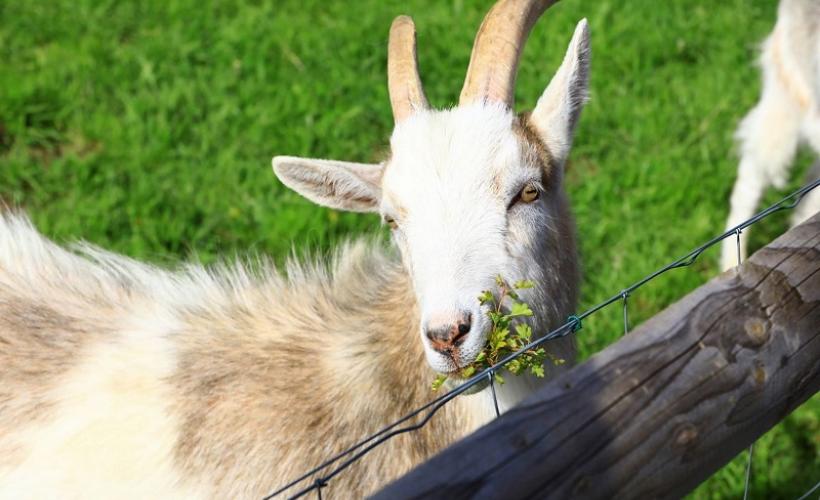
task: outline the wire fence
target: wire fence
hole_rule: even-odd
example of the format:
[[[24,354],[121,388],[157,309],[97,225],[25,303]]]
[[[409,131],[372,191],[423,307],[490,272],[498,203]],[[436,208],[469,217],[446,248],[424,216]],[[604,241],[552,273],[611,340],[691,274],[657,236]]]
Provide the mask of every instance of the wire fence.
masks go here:
[[[670,270],[691,266],[703,252],[725,239],[732,237],[737,238],[738,266],[741,262],[740,251],[740,234],[747,228],[777,212],[794,208],[808,192],[820,185],[819,178],[785,197],[749,219],[717,236],[672,262],[639,280],[626,288],[577,315],[570,316],[565,323],[504,358],[496,364],[477,373],[462,384],[356,443],[263,498],[267,500],[277,497],[298,486],[304,485],[288,498],[294,499],[299,498],[315,490],[320,500],[322,496],[322,490],[330,481],[381,444],[398,435],[414,431],[424,427],[437,412],[450,401],[478,384],[488,382],[495,407],[496,416],[500,415],[494,383],[494,375],[510,362],[525,353],[541,346],[547,342],[580,331],[584,319],[621,300],[623,307],[624,334],[628,333],[629,323],[627,302],[630,295],[644,285]],[[745,477],[744,498],[748,495],[754,444],[750,445]],[[820,481],[800,498],[806,498],[820,486]],[[412,419],[423,416],[416,422]]]

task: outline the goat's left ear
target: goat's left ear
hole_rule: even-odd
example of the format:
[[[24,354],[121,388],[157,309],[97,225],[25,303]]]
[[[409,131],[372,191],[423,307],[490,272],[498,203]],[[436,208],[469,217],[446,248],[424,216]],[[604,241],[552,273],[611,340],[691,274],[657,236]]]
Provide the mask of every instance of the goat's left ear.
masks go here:
[[[359,212],[371,212],[378,211],[381,197],[381,180],[383,172],[383,166],[379,164],[368,164],[282,156],[273,158],[273,169],[278,178],[287,186],[308,199],[320,205],[336,209]]]
[[[538,131],[554,159],[563,164],[569,152],[572,142],[574,130],[582,108],[588,99],[588,82],[590,58],[590,42],[587,22],[585,18],[578,23],[564,59],[560,68],[538,101],[530,117],[531,123]]]

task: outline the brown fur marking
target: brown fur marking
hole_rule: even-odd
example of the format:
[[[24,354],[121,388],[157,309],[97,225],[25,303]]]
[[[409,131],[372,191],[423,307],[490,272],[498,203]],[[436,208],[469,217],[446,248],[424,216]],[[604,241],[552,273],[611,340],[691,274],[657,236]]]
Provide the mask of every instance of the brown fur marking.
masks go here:
[[[530,147],[532,154],[531,161],[541,166],[544,173],[544,180],[545,184],[552,178],[554,165],[553,156],[530,120],[530,112],[523,112],[517,116],[513,123],[513,131],[523,144]]]

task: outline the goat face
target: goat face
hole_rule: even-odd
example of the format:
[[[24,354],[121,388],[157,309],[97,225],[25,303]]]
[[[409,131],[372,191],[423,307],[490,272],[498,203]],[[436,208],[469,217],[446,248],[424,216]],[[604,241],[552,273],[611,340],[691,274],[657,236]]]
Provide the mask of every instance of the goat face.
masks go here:
[[[391,226],[393,238],[401,251],[404,263],[413,280],[420,311],[421,335],[430,365],[439,372],[451,372],[473,361],[483,346],[489,326],[486,311],[482,311],[478,299],[481,292],[495,287],[495,277],[500,275],[508,279],[532,278],[539,261],[539,236],[550,230],[551,198],[560,182],[560,169],[553,169],[538,152],[539,144],[532,144],[520,128],[518,120],[505,106],[477,103],[442,112],[419,112],[398,124],[391,139],[392,157],[386,164],[381,184],[380,213]]]
[[[523,118],[513,114],[512,90],[519,53],[530,27],[551,1],[502,0],[493,8],[479,31],[459,106],[442,112],[430,109],[420,85],[415,60],[415,30],[408,17],[397,18],[391,30],[388,71],[391,100],[396,124],[391,140],[391,157],[384,163],[375,165],[288,157],[274,157],[274,170],[283,183],[320,205],[339,209],[380,213],[391,229],[405,266],[412,279],[421,314],[420,333],[430,367],[439,372],[451,373],[473,362],[484,345],[491,324],[477,298],[483,290],[493,289],[497,275],[509,280],[525,278],[538,281],[550,273],[542,243],[547,233],[556,233],[560,214],[562,169],[571,144],[574,127],[586,97],[589,56],[589,40],[586,21],[579,22],[564,61],[531,114]],[[519,23],[509,23],[511,16],[518,17]]]

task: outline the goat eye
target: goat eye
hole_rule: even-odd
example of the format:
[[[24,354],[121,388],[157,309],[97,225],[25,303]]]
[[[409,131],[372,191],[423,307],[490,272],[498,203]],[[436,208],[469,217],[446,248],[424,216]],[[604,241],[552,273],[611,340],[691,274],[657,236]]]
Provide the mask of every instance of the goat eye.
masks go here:
[[[529,183],[520,191],[519,198],[521,202],[530,203],[538,199],[540,195],[540,192],[537,187],[533,184]]]
[[[388,216],[384,216],[384,222],[393,230],[397,229],[398,225],[396,221],[393,217]]]

